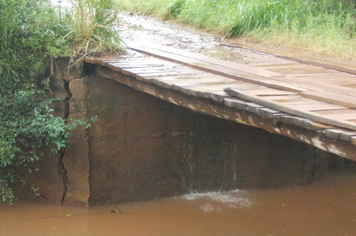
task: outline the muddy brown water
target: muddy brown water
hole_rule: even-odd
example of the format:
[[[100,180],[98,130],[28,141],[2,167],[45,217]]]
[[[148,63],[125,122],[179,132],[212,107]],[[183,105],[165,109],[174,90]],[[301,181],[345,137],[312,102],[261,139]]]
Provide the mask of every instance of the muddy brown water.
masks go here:
[[[291,235],[295,236],[308,235],[334,236],[339,235],[356,235],[356,172],[331,172],[309,186],[288,188],[270,189],[237,190],[228,192],[202,193],[190,194],[178,197],[141,202],[124,203],[116,205],[97,206],[88,208],[26,202],[17,202],[12,206],[0,203],[0,235],[77,235],[114,235],[133,236],[150,235],[154,236],[187,235],[197,236],[216,235],[247,235],[265,236]],[[109,213],[113,210],[119,213]]]

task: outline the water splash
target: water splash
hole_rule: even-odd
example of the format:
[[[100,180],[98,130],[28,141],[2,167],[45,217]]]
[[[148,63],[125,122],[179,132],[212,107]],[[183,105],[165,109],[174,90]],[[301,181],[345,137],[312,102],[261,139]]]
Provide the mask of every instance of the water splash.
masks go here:
[[[229,208],[233,208],[250,207],[254,204],[248,198],[244,196],[246,192],[247,191],[236,190],[231,191],[212,192],[202,193],[192,193],[181,196],[180,198],[190,201],[203,200],[204,202],[202,206],[200,207],[204,212],[215,211],[219,211],[222,209],[218,206],[215,205],[217,204],[221,204],[225,207]]]

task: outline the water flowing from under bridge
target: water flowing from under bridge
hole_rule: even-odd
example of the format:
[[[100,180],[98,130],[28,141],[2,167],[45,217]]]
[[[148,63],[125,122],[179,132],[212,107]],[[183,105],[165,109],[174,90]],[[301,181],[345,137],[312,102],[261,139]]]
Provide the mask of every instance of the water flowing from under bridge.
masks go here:
[[[25,202],[16,202],[12,207],[5,204],[0,204],[0,236],[25,235],[121,235],[125,236],[144,235],[164,236],[177,235],[205,236],[210,235],[268,236],[289,235],[297,236],[304,235],[321,235],[325,236],[344,235],[356,235],[356,172],[333,172],[324,176],[309,186],[289,188],[271,189],[238,190],[226,192],[199,194],[189,194],[184,196],[143,202],[136,202],[87,208]]]

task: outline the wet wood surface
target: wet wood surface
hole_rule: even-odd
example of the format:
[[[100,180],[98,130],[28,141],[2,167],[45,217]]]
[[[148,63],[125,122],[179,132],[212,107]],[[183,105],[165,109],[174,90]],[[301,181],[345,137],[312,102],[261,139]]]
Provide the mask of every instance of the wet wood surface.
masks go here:
[[[296,55],[296,53],[280,49],[277,52],[276,48],[268,48],[268,47],[250,43],[248,44],[243,42],[235,41],[228,43],[221,43],[222,46],[234,47],[239,48],[244,48],[252,50],[261,51],[265,53],[268,53],[281,58],[299,62],[304,64],[318,66],[338,71],[342,71],[347,72],[352,74],[356,74],[356,61],[346,63],[338,61],[328,59],[315,56]]]
[[[356,160],[356,75],[328,68],[300,63],[242,65],[197,54],[155,45],[143,46],[131,45],[126,55],[108,59],[87,58],[85,62],[107,68],[115,72],[119,72],[135,79],[131,81],[118,81],[134,88],[181,106],[210,115],[265,129],[270,132],[278,133],[310,144],[319,148],[341,156]],[[255,118],[241,119],[241,112],[246,112]],[[118,77],[105,70],[108,78]],[[280,129],[282,123],[288,125],[288,130]],[[168,92],[157,92],[156,86]],[[200,102],[189,102],[189,96],[192,101],[203,98]],[[222,107],[231,111],[228,116]],[[168,95],[170,90],[175,96]],[[267,127],[265,119],[270,121]],[[208,107],[201,105],[205,102]],[[183,98],[178,98],[180,93]],[[211,100],[216,105],[211,105]]]

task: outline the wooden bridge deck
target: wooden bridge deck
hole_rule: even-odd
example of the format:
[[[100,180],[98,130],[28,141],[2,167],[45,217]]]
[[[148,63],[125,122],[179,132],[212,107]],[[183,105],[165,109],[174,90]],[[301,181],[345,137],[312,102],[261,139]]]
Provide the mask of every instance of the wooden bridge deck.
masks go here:
[[[270,132],[277,133],[304,142],[326,151],[351,159],[356,160],[356,76],[350,69],[346,72],[338,70],[297,62],[278,64],[266,64],[244,65],[212,58],[202,55],[156,45],[130,45],[128,53],[119,57],[107,59],[99,58],[87,58],[86,62],[95,66],[96,72],[124,84],[172,103],[196,111],[248,125],[264,129]],[[127,75],[125,78],[120,73]]]

